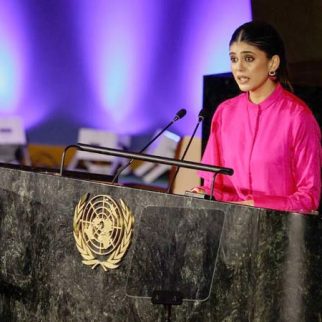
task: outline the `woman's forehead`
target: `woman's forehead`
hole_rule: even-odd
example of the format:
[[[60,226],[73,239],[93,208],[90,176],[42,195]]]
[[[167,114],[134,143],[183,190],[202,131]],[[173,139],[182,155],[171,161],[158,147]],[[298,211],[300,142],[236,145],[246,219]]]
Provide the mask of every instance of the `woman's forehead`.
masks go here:
[[[230,45],[229,50],[230,53],[235,52],[253,52],[257,53],[258,52],[262,52],[262,50],[261,50],[255,46],[244,41],[238,41],[234,42]]]

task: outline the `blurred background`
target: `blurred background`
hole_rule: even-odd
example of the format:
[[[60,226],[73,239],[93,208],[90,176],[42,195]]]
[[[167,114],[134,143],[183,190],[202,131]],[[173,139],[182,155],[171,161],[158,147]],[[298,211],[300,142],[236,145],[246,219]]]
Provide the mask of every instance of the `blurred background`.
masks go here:
[[[92,129],[100,132],[91,132],[83,138],[89,143],[101,136],[95,143],[139,151],[157,130],[165,126],[180,108],[187,108],[187,115],[171,127],[171,132],[165,140],[173,140],[178,143],[183,137],[191,135],[199,112],[205,104],[205,75],[216,75],[229,72],[228,45],[231,34],[240,24],[255,19],[265,20],[276,26],[285,40],[291,71],[291,80],[297,84],[322,88],[322,2],[318,0],[303,1],[297,0],[222,0],[164,0],[160,1],[142,0],[121,1],[117,0],[0,0],[0,117],[2,121],[0,131],[0,155],[3,162],[12,162],[12,154],[19,163],[23,157],[19,151],[9,148],[16,145],[9,138],[11,128],[22,129],[24,133],[14,134],[16,144],[24,146],[29,154],[24,163],[35,166],[58,167],[63,147],[81,140],[81,129]],[[177,148],[156,147],[163,153],[177,154]],[[197,137],[203,136],[199,128]],[[70,156],[67,163],[74,157]]]

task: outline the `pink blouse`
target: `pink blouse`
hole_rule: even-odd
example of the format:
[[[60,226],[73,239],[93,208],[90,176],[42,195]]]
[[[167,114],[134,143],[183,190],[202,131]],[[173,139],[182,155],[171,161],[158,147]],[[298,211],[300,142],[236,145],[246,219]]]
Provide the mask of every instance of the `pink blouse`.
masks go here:
[[[318,208],[321,188],[320,174],[321,160],[320,129],[311,111],[305,103],[278,84],[273,93],[260,104],[255,104],[249,101],[247,92],[220,104],[213,117],[210,136],[202,159],[202,163],[232,168],[234,172],[233,176],[218,175],[215,181],[214,195],[217,201],[242,201],[250,199],[254,200],[254,206],[259,207],[290,211],[310,211]],[[209,194],[213,174],[208,172],[200,171],[199,175],[204,179],[204,188]]]

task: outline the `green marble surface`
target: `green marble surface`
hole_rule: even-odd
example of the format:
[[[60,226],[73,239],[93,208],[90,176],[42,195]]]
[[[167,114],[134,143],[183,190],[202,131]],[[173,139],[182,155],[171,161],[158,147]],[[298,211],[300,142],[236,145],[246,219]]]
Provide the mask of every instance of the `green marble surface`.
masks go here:
[[[192,295],[198,295],[198,286],[211,284],[209,298],[197,301],[186,301],[172,309],[172,321],[206,322],[211,321],[322,321],[322,221],[318,217],[306,216],[172,195],[61,177],[55,175],[0,167],[0,321],[85,321],[146,322],[165,321],[166,311],[162,305],[153,305],[146,290],[152,290],[157,279],[147,279],[142,286],[136,272],[148,274],[157,267],[161,268],[159,281],[168,276],[169,265],[176,265],[176,270],[194,290]],[[132,245],[119,268],[105,272],[101,268],[92,269],[82,264],[73,235],[73,212],[79,200],[86,192],[92,195],[107,194],[117,200],[122,199],[131,209],[135,217],[135,221]],[[158,219],[148,218],[154,208],[179,209],[175,216],[166,216]],[[181,264],[167,260],[162,262],[160,252],[168,249],[168,258],[178,258]],[[137,288],[141,291],[138,297],[128,292]],[[155,245],[159,235],[160,246]],[[156,261],[150,261],[151,253]],[[175,286],[180,289],[180,283]]]

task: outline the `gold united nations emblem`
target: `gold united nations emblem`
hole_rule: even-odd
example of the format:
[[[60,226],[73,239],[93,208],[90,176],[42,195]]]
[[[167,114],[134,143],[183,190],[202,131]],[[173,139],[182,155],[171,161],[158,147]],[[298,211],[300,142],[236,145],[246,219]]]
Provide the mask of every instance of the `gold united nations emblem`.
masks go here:
[[[129,209],[121,199],[118,203],[108,195],[97,195],[90,199],[90,195],[86,194],[80,200],[75,209],[73,224],[73,231],[77,247],[83,259],[82,262],[87,265],[91,265],[92,269],[99,265],[105,270],[117,268],[127,251],[131,241],[134,221],[134,217]]]

